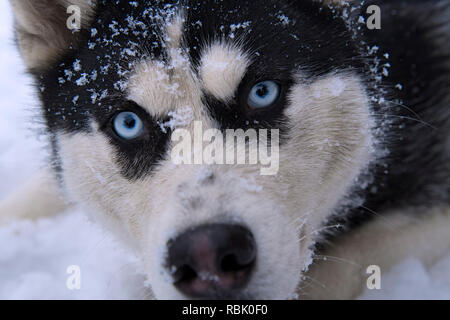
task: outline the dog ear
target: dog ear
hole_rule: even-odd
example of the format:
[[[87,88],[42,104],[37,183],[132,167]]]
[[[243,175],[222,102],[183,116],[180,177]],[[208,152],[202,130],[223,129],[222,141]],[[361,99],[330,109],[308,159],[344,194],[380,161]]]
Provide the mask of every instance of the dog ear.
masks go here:
[[[95,7],[95,0],[10,0],[14,12],[15,22],[16,39],[21,53],[27,65],[30,70],[43,69],[54,59],[68,48],[74,41],[76,34],[68,21],[77,23],[76,19],[79,17],[79,28],[86,28],[93,14]]]

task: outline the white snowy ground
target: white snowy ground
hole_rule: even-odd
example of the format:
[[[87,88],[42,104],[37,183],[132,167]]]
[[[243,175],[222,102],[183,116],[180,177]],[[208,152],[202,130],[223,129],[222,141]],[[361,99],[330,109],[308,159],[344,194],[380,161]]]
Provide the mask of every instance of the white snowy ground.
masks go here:
[[[133,264],[135,258],[126,252],[96,225],[88,221],[83,212],[74,210],[58,217],[33,223],[26,221],[7,226],[0,227],[0,299],[122,299],[143,297],[143,279],[136,274]],[[12,33],[12,18],[8,2],[1,0],[0,5],[0,201],[43,166],[46,155],[42,148],[44,141],[39,141],[36,137],[38,132],[33,124],[38,107],[29,76],[25,74],[23,66],[13,42]],[[68,277],[67,268],[72,265],[78,265],[81,270],[81,290],[68,290],[66,284]]]
[[[144,293],[142,284],[143,280],[135,271],[134,263],[135,259],[98,226],[89,222],[82,212],[74,210],[58,217],[33,223],[26,221],[0,227],[0,299],[113,299],[142,298]],[[25,73],[12,40],[12,17],[7,1],[0,1],[0,200],[26,180],[44,164],[45,152],[41,149],[43,142],[36,139],[36,132],[32,129],[31,120],[37,108],[36,101],[29,77]],[[367,292],[361,297],[367,299],[450,299],[450,255],[445,257],[430,270],[426,270],[419,261],[409,260],[399,265],[391,272],[382,277],[383,293],[375,291]],[[69,265],[78,265],[81,269],[81,290],[70,291],[66,285],[68,275],[66,271]]]

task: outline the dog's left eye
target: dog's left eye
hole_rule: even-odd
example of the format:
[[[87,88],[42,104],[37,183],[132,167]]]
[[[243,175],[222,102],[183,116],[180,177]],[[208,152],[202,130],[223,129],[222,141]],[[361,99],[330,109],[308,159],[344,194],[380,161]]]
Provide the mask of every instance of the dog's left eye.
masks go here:
[[[251,88],[248,98],[248,104],[251,108],[256,109],[266,108],[272,106],[278,99],[280,95],[280,88],[279,84],[274,81],[264,81],[258,83]]]
[[[132,140],[138,138],[143,134],[144,130],[144,126],[142,121],[135,113],[131,112],[122,112],[115,116],[113,121],[113,125],[115,133],[120,137],[125,140]]]

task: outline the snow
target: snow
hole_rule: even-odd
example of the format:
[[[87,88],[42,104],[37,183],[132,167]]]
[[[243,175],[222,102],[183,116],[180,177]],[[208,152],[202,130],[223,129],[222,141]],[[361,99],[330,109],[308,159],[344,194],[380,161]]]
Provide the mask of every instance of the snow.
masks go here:
[[[113,299],[146,298],[148,293],[144,287],[146,281],[137,271],[137,258],[99,226],[89,221],[86,215],[77,208],[50,219],[43,219],[34,223],[29,221],[19,221],[12,224],[0,227],[0,299]],[[12,18],[8,2],[2,1],[0,7],[0,74],[0,201],[29,178],[46,162],[45,139],[39,135],[39,127],[33,123],[38,120],[36,97],[29,77],[25,75],[23,66],[12,41]],[[402,262],[382,278],[382,291],[368,291],[361,296],[362,299],[420,299],[450,299],[450,254],[428,269],[419,261],[413,259]],[[79,266],[81,273],[81,290],[69,290],[67,284],[70,275],[66,272],[72,266]],[[66,70],[67,81],[72,81],[73,71]],[[74,72],[79,69],[78,62],[73,67]],[[75,96],[72,101],[75,105],[79,97]],[[92,36],[97,35],[97,30],[92,29]],[[106,72],[108,64],[101,70]],[[88,78],[87,73],[83,80]]]
[[[189,125],[194,119],[193,109],[189,106],[185,106],[185,107],[179,109],[175,111],[171,111],[167,114],[170,118],[170,120],[160,124],[161,131],[162,130],[165,134],[167,131],[167,129],[173,130],[178,127],[185,126]]]
[[[144,287],[145,279],[137,271],[136,258],[124,248],[99,226],[89,221],[86,214],[76,209],[56,217],[35,222],[23,221],[0,227],[0,299],[124,299],[131,298],[138,299],[146,297],[148,293]],[[31,79],[26,75],[12,38],[12,19],[8,1],[1,1],[0,6],[0,20],[2,24],[0,33],[0,201],[29,178],[43,166],[47,157],[45,139],[39,132],[39,126],[34,123],[39,121],[37,101]],[[81,273],[81,290],[69,290],[66,284],[70,276],[66,270],[71,266],[79,266]],[[79,62],[74,65],[74,69],[80,69]],[[73,103],[77,103],[78,97],[74,96]],[[68,71],[68,81],[73,73]]]
[[[407,259],[393,268],[388,274],[382,276],[381,285],[381,290],[367,290],[360,298],[369,300],[387,299],[407,299],[411,300],[424,299],[441,299],[446,300],[450,299],[450,255],[443,258],[428,270],[421,262],[416,259]]]
[[[110,235],[94,224],[89,222],[82,212],[75,211],[50,219],[41,220],[36,223],[26,221],[11,224],[0,229],[0,240],[2,244],[9,244],[0,246],[0,299],[122,299],[143,297],[145,293],[143,285],[145,279],[136,273],[135,265],[136,259],[132,256],[110,238]],[[70,277],[66,270],[71,266],[79,266],[81,273],[81,285],[80,290],[69,290],[66,284]]]

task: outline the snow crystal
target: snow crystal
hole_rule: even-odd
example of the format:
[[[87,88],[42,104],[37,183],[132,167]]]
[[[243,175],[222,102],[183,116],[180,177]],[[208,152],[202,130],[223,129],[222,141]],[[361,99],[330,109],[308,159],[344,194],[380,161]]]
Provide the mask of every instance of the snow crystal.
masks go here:
[[[251,24],[251,21],[247,21],[242,23],[232,24],[230,25],[230,29],[231,31],[229,35],[230,38],[233,39],[235,38],[235,31],[239,29],[244,29],[248,28]]]
[[[377,51],[378,53],[379,47],[375,45],[376,46],[371,46],[373,47],[369,48],[369,50],[368,54],[371,55],[375,54]]]
[[[346,84],[340,79],[334,79],[330,82],[329,86],[330,92],[331,90],[332,95],[336,97],[341,95],[344,91],[346,87]]]
[[[79,97],[79,95],[77,95],[73,97],[72,102],[74,105],[78,105],[77,104]]]
[[[175,128],[189,125],[194,119],[194,116],[192,108],[190,106],[186,106],[186,107],[178,109],[179,110],[169,112],[168,114],[170,118],[168,121],[160,124],[160,127],[163,132],[166,133],[168,128],[169,129],[174,130]]]
[[[263,186],[259,184],[256,183],[253,177],[249,178],[239,178],[239,182],[241,187],[245,190],[249,192],[259,193],[263,191]]]
[[[82,73],[80,78],[76,80],[75,84],[76,83],[79,86],[84,86],[89,83],[88,74],[86,73]]]
[[[70,70],[64,70],[64,73],[66,76],[67,81],[71,81],[71,80],[73,76],[73,72]]]
[[[101,74],[106,75],[111,66],[111,64],[106,64],[108,65],[101,66],[100,69]]]
[[[81,64],[79,59],[77,59],[73,64],[73,70],[76,71],[81,71]]]
[[[90,79],[93,81],[95,81],[97,79],[97,75],[98,75],[96,70],[93,70],[90,75]]]
[[[318,86],[313,88],[313,96],[316,98],[321,98],[322,94],[326,94],[327,92],[333,96],[336,97],[340,96],[345,90],[346,86],[345,82],[338,78],[333,78],[332,80],[328,81],[326,86],[322,87]]]
[[[122,51],[122,52],[127,55],[135,57],[133,56],[136,56],[137,52],[136,50],[132,50],[129,48],[127,48]]]
[[[97,100],[98,94],[98,93],[94,91],[91,95],[91,100],[92,104],[95,104]]]
[[[289,25],[290,23],[290,19],[284,14],[280,14],[277,16],[280,21],[283,25]]]

